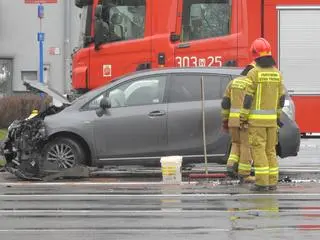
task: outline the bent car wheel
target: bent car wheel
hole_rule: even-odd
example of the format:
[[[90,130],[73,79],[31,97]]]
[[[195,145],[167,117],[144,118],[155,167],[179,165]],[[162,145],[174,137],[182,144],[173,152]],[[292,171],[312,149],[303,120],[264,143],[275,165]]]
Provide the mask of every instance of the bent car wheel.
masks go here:
[[[70,138],[61,137],[53,140],[47,143],[43,151],[43,155],[45,160],[45,164],[51,165],[51,167],[62,169],[60,168],[70,168],[78,164],[85,164],[85,153],[81,145],[76,141]]]

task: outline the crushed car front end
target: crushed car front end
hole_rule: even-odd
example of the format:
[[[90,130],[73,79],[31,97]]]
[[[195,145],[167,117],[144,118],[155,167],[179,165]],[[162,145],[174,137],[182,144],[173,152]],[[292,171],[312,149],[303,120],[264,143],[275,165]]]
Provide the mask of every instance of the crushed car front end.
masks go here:
[[[42,168],[41,153],[44,146],[47,140],[47,135],[44,120],[45,117],[59,112],[64,109],[65,105],[61,107],[51,106],[34,117],[22,120],[15,120],[8,128],[8,135],[2,146],[2,151],[6,161],[5,170],[11,173],[22,179],[42,179],[44,172]]]
[[[51,97],[53,102],[50,106],[46,106],[43,110],[36,114],[32,113],[27,119],[13,121],[8,128],[8,134],[4,142],[0,148],[0,150],[6,161],[5,170],[15,175],[19,178],[28,180],[35,179],[40,179],[43,177],[44,173],[42,165],[42,150],[47,141],[47,133],[44,120],[47,116],[58,113],[70,105],[70,102],[54,91],[49,89],[44,84],[25,81],[24,84],[27,89],[35,93],[44,93]]]

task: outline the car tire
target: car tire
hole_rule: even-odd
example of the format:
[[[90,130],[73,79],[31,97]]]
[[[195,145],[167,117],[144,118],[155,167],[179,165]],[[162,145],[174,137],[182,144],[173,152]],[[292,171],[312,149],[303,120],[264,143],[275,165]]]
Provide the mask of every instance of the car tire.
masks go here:
[[[86,165],[86,155],[84,149],[81,144],[77,141],[71,138],[63,137],[58,137],[48,142],[44,147],[42,154],[45,164],[54,164],[57,168],[61,169],[70,168],[76,165]]]
[[[217,163],[220,164],[227,164],[228,159],[231,151],[232,144],[231,141],[228,145],[227,150],[224,156],[220,158],[219,162]]]

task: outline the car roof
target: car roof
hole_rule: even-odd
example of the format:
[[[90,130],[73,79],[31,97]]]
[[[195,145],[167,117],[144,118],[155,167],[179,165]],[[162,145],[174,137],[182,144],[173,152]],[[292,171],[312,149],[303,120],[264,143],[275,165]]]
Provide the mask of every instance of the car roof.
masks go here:
[[[186,67],[178,68],[170,67],[167,67],[163,68],[156,68],[152,69],[142,70],[124,75],[114,80],[119,80],[123,79],[127,77],[139,77],[152,75],[157,74],[172,74],[176,73],[180,74],[187,73],[193,73],[214,74],[221,74],[236,75],[240,75],[240,74],[243,69],[244,68],[234,67]]]
[[[126,74],[114,79],[110,82],[88,92],[82,96],[79,97],[76,101],[83,98],[91,98],[103,92],[109,88],[111,88],[128,80],[142,77],[146,77],[159,74],[172,74],[176,73],[179,74],[188,73],[213,74],[214,74],[239,75],[244,68],[232,67],[185,67],[181,68],[169,67],[163,68],[157,68],[137,71]]]

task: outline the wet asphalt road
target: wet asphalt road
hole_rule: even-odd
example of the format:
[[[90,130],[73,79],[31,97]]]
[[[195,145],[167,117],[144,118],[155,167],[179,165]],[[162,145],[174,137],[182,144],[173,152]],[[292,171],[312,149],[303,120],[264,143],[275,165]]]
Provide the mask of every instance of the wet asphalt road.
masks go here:
[[[1,184],[0,205],[0,238],[5,240],[22,239],[30,240],[39,239],[53,240],[58,239],[78,240],[87,239],[191,239],[318,239],[320,235],[320,186],[316,184],[283,184],[275,193],[251,193],[248,186],[231,185],[229,186],[208,184],[194,185],[171,186],[140,184],[134,184],[60,185],[14,185],[10,187]]]
[[[0,174],[0,240],[30,240],[39,239],[54,240],[123,239],[207,239],[320,239],[320,186],[319,179],[313,183],[280,183],[278,191],[270,193],[251,193],[248,185],[204,183],[167,186],[154,182],[127,182],[114,178],[90,180],[74,182],[40,183],[17,182],[14,178],[5,174]],[[320,139],[315,139],[302,140],[300,156],[280,160],[280,168],[307,168],[319,169]]]

